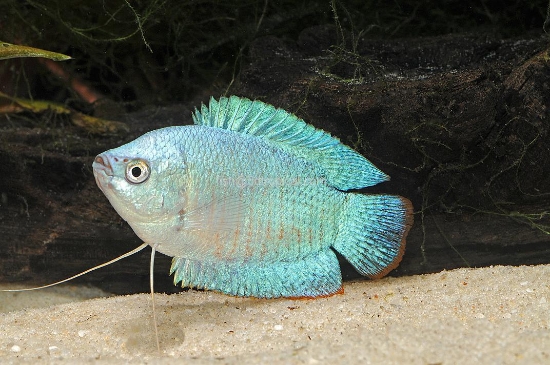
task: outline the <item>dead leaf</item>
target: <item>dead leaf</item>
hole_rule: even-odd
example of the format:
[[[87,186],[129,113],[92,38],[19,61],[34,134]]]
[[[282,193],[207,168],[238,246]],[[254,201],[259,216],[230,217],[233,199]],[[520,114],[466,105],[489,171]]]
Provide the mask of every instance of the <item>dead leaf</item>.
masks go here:
[[[0,100],[7,100],[7,103],[0,103],[0,113],[6,114],[13,113],[17,113],[25,111],[29,111],[37,114],[48,111],[52,111],[57,114],[69,115],[72,123],[92,134],[114,134],[125,133],[130,130],[125,123],[107,120],[87,115],[73,110],[62,104],[48,101],[23,99],[10,96],[0,92]]]

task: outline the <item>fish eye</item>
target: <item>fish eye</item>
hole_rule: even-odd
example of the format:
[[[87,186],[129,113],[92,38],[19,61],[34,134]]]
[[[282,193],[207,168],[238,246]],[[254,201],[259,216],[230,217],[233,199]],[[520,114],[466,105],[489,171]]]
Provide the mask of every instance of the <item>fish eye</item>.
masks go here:
[[[148,165],[145,161],[140,159],[136,159],[129,162],[126,167],[126,177],[125,175],[127,181],[133,184],[139,184],[145,182],[148,178],[150,174],[150,169]]]

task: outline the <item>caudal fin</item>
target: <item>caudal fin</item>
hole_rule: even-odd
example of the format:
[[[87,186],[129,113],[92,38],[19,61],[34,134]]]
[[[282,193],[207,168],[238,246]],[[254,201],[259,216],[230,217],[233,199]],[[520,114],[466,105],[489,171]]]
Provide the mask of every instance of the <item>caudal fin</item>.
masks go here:
[[[339,231],[333,248],[344,256],[355,268],[360,274],[373,278],[379,278],[385,275],[395,268],[400,262],[405,249],[406,236],[413,222],[413,208],[411,202],[407,199],[399,196],[385,195],[366,195],[351,193],[347,195]]]

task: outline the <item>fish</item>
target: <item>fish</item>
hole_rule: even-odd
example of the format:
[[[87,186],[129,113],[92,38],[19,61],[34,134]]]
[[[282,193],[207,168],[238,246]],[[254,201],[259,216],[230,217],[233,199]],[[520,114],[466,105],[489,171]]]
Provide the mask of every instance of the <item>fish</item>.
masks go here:
[[[263,298],[311,298],[328,296],[343,292],[341,271],[337,253],[344,257],[360,274],[372,278],[383,277],[398,265],[405,251],[406,237],[413,223],[413,206],[409,200],[398,195],[366,194],[355,191],[390,180],[388,176],[360,154],[323,130],[318,129],[291,113],[260,101],[236,96],[210,99],[208,106],[203,105],[192,114],[194,125],[172,126],[151,131],[126,144],[96,155],[92,167],[96,183],[113,207],[143,241],[155,250],[173,258],[170,270],[175,285],[215,291],[235,296]]]

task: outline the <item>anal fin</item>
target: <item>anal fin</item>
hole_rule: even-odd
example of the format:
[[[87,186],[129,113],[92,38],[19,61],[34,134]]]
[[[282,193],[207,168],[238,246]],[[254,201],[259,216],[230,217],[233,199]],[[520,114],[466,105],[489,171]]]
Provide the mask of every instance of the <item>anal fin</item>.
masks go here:
[[[181,287],[190,287],[217,291],[237,296],[264,298],[290,297],[297,298],[309,298],[327,296],[338,293],[341,289],[342,283],[340,268],[335,254],[331,249],[295,261],[263,262],[246,261],[242,262],[202,262],[174,256],[170,272],[174,274],[174,281],[176,285],[181,282]]]

